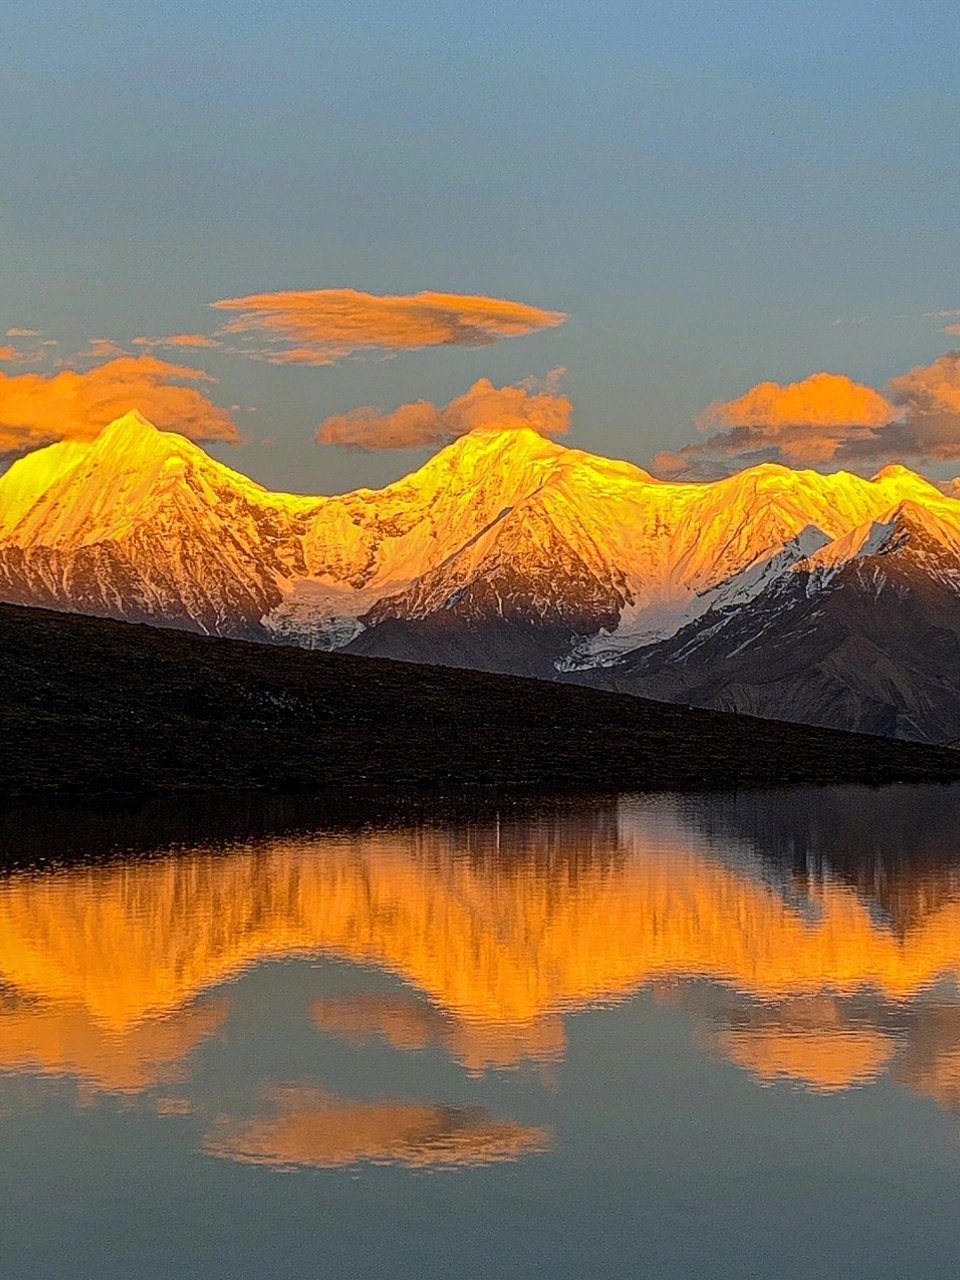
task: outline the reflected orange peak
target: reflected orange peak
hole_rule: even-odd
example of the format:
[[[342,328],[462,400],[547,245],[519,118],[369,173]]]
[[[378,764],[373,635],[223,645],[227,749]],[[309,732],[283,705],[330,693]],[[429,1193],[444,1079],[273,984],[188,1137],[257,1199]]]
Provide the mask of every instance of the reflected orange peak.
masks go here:
[[[960,974],[960,902],[950,899],[917,921],[902,938],[877,921],[852,889],[829,882],[813,895],[814,912],[802,914],[768,886],[682,847],[673,852],[618,845],[605,835],[576,861],[545,866],[536,856],[469,859],[460,856],[456,835],[411,832],[299,843],[278,842],[255,852],[185,857],[99,869],[16,876],[0,884],[0,978],[21,992],[66,1006],[84,1007],[102,1024],[119,1029],[189,1002],[197,993],[262,960],[301,953],[334,955],[388,969],[420,989],[443,1011],[480,1024],[526,1024],[564,1008],[622,996],[653,980],[704,977],[766,999],[830,989],[843,994],[870,987],[893,999],[907,998],[943,974]]]

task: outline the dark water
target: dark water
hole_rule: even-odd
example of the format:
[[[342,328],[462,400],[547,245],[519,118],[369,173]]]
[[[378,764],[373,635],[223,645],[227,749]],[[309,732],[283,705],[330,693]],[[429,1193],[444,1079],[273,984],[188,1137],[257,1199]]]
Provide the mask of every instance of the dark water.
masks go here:
[[[7,1277],[732,1277],[956,1277],[960,1272],[960,791],[900,788],[473,809],[469,816],[420,814],[401,821],[298,822],[296,832],[225,839],[178,830],[174,848],[150,815],[106,825],[130,854],[57,864],[59,854],[84,852],[53,815],[18,833],[45,864],[0,875],[0,1276]],[[98,856],[107,842],[92,826],[82,836]],[[15,824],[6,823],[6,853],[20,857]]]

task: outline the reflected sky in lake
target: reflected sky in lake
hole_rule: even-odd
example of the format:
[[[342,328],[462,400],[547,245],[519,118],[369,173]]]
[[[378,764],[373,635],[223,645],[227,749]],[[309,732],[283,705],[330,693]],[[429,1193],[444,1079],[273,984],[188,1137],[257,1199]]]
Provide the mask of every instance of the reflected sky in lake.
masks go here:
[[[43,820],[45,864],[0,874],[0,1276],[354,1276],[955,1276],[960,1270],[955,1211],[960,1184],[960,790],[893,788],[478,806],[467,816],[438,812],[403,821],[299,822],[247,838],[166,840],[147,814],[122,826],[125,851],[57,865],[56,824]],[[18,856],[8,821],[5,853]]]

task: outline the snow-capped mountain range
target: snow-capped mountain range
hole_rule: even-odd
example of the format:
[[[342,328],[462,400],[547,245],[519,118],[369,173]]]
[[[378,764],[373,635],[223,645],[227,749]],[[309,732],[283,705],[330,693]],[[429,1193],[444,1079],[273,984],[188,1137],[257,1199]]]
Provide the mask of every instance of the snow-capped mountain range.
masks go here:
[[[960,738],[960,698],[953,694],[960,648],[960,501],[903,467],[890,466],[872,479],[762,465],[713,483],[667,483],[634,466],[562,446],[527,430],[475,431],[441,450],[422,469],[382,489],[325,497],[271,493],[176,434],[160,432],[132,411],[88,443],[64,442],[27,454],[0,476],[0,599],[259,639],[597,683],[670,699],[915,737]]]

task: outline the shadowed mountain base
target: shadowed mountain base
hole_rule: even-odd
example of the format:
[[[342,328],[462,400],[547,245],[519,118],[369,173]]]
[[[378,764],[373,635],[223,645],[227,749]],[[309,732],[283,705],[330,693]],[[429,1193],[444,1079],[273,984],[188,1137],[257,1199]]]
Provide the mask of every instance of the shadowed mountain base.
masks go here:
[[[167,792],[219,790],[315,793],[361,787],[400,790],[474,786],[595,792],[685,790],[811,783],[957,780],[960,776],[960,752],[683,707],[582,688],[476,672],[258,645],[44,611],[0,605],[0,792],[9,802],[47,794],[94,800]]]

